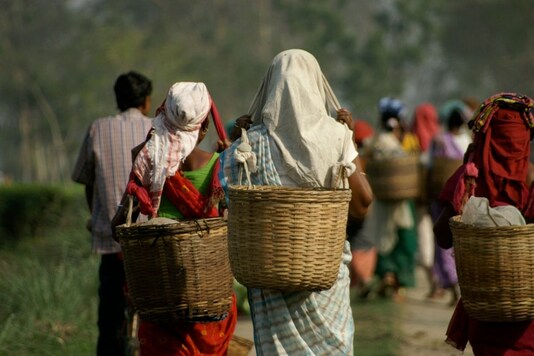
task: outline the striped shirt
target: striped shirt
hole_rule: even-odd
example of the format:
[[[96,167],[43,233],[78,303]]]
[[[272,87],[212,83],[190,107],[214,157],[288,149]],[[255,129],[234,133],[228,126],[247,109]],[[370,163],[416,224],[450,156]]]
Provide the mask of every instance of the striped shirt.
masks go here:
[[[144,115],[136,108],[131,108],[117,115],[103,118],[95,121],[90,125],[80,150],[79,155],[72,174],[72,179],[76,182],[86,185],[93,185],[92,210],[92,248],[94,252],[103,254],[120,252],[120,245],[112,239],[111,220],[115,214],[125,189],[132,166],[132,158],[131,149],[143,142],[152,126],[152,120]]]

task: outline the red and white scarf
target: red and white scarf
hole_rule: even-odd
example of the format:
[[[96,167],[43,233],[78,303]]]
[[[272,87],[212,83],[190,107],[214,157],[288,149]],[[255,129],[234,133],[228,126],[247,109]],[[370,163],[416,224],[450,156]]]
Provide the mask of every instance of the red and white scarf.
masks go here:
[[[169,177],[174,176],[187,156],[192,152],[197,143],[200,128],[202,123],[207,117],[213,104],[208,91],[204,83],[178,82],[171,87],[165,100],[157,111],[152,131],[144,146],[134,160],[133,172],[140,182],[148,191],[152,206],[151,215],[158,211],[165,181]]]

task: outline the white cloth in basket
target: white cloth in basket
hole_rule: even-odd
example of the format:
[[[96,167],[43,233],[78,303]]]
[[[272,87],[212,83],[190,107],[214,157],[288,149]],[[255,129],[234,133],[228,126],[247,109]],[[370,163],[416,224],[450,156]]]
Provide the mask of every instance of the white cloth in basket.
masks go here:
[[[463,209],[463,213],[461,219],[463,223],[479,227],[511,226],[522,225],[526,224],[525,220],[520,211],[516,207],[508,205],[506,206],[499,206],[494,208],[490,207],[488,199],[481,197],[470,197]]]

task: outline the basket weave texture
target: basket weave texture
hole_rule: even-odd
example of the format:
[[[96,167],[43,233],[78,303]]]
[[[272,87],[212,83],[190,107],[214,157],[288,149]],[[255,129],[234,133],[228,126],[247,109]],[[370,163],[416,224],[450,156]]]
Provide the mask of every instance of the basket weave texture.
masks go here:
[[[166,322],[178,320],[188,320],[195,321],[226,318],[232,302],[232,290],[233,278],[230,267],[227,245],[227,223],[221,218],[212,218],[178,222],[174,224],[157,225],[137,224],[118,226],[116,230],[123,251],[126,280],[134,307],[143,319],[158,322]]]
[[[373,158],[368,160],[366,164],[366,173],[374,195],[377,199],[386,200],[397,200],[417,198],[421,195],[422,185],[421,172],[419,160],[419,156],[415,155],[402,156],[387,158]]]
[[[337,278],[346,234],[346,226],[348,214],[348,204],[351,198],[351,191],[347,189],[337,190],[272,186],[230,186],[228,192],[229,199],[228,216],[228,246],[232,270],[236,279],[246,287],[285,290],[323,290],[331,288]]]
[[[454,216],[449,222],[453,237],[456,265],[463,304],[469,316],[477,320],[486,321],[508,322],[530,320],[534,319],[534,224],[518,226],[476,227],[463,223],[460,216]]]
[[[446,182],[463,163],[463,160],[459,160],[437,157],[433,161],[432,167],[429,172],[429,176],[428,191],[429,198],[437,198],[441,192]]]

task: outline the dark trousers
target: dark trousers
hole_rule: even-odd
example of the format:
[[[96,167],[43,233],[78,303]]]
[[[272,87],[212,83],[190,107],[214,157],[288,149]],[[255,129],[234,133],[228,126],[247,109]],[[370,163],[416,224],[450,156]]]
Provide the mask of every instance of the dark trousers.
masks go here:
[[[98,325],[99,333],[97,345],[97,356],[118,356],[125,355],[125,312],[126,300],[124,292],[125,278],[124,267],[123,263],[118,254],[102,254],[99,272],[99,279],[100,283],[98,292],[99,296],[98,319]]]

